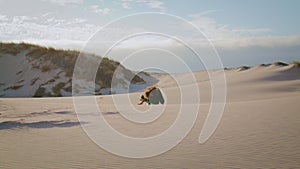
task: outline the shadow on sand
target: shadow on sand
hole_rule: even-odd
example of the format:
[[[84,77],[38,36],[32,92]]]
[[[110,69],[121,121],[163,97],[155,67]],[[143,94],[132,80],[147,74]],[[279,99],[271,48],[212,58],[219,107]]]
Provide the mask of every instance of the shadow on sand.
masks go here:
[[[81,124],[86,124],[84,121],[83,123],[77,122],[70,122],[62,120],[58,121],[43,121],[35,122],[25,123],[17,121],[7,121],[0,123],[0,130],[10,129],[26,127],[33,128],[46,128],[63,127],[69,127],[78,126]]]
[[[110,115],[119,114],[119,112],[103,112],[102,114],[106,115]]]
[[[72,114],[72,112],[70,111],[58,111],[54,112],[48,111],[44,111],[40,112],[33,112],[29,114],[29,116],[44,115],[50,115],[54,113],[55,114]]]

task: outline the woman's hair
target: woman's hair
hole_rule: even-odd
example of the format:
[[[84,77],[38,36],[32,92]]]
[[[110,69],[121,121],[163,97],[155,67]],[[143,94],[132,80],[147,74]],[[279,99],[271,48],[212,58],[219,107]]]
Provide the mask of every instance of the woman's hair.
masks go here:
[[[151,91],[157,88],[155,87],[157,86],[151,86],[147,88],[146,89],[144,93],[144,95],[148,98]]]

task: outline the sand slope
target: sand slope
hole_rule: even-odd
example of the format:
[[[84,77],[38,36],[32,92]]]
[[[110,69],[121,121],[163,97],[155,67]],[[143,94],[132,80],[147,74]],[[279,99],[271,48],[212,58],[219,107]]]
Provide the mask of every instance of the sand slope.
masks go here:
[[[196,122],[191,131],[181,143],[166,153],[155,157],[143,159],[133,159],[120,157],[109,153],[99,147],[89,139],[80,126],[77,120],[72,103],[72,98],[43,98],[39,99],[21,98],[0,98],[0,168],[300,168],[300,103],[300,68],[291,65],[287,66],[272,66],[259,66],[246,70],[233,69],[226,70],[226,74],[228,91],[226,107],[222,120],[213,136],[204,144],[198,144],[198,138],[210,104],[210,84],[206,72],[195,72],[201,96],[200,111]],[[168,128],[175,120],[180,102],[180,95],[176,82],[166,75],[157,75],[156,78],[160,79],[158,85],[166,96],[168,104],[163,115],[159,119],[152,123],[144,125],[132,123],[124,119],[117,111],[113,105],[111,96],[97,97],[97,101],[102,107],[102,113],[110,124],[120,132],[130,136],[141,137],[149,137],[160,133]],[[140,93],[131,93],[130,97],[133,104],[138,101]],[[144,105],[136,108],[146,110],[148,106]],[[177,78],[185,78],[185,74],[180,74]],[[190,86],[187,78],[185,86]]]

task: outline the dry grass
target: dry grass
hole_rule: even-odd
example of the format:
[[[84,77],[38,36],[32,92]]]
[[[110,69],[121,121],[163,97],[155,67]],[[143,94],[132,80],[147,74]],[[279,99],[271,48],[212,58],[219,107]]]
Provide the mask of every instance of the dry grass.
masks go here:
[[[63,89],[67,92],[72,92],[72,86],[70,86],[68,87]]]
[[[241,71],[247,70],[251,68],[250,66],[241,66],[238,68],[240,72]]]
[[[47,72],[51,71],[51,67],[48,65],[44,65],[41,70],[41,72]]]
[[[33,69],[38,69],[43,73],[51,71],[55,69],[60,69],[64,72],[67,77],[72,78],[75,64],[78,57],[80,53],[80,51],[55,49],[51,47],[45,47],[24,43],[0,43],[0,53],[8,53],[12,55],[16,55],[21,52],[26,51],[25,56],[28,61],[31,62]],[[112,78],[116,69],[119,67],[125,79],[129,80],[133,83],[146,83],[143,79],[138,76],[134,76],[132,72],[124,67],[118,62],[107,58],[102,58],[101,64],[99,65],[98,70],[96,76],[96,83],[100,85],[102,89],[103,88],[109,88],[111,85]],[[83,53],[82,56],[88,56],[96,61],[102,57],[97,56],[93,54]],[[33,86],[38,79],[34,79],[30,82]],[[37,94],[38,97],[42,93],[42,89],[40,89]],[[64,90],[71,91],[69,87]],[[145,72],[144,73],[145,75],[149,75]],[[54,80],[60,77],[58,76]],[[123,83],[121,79],[120,83]],[[49,80],[47,83],[51,83]],[[47,95],[47,93],[43,93],[43,94]],[[21,72],[18,72],[19,75]],[[89,67],[87,64],[87,68]],[[133,78],[131,81],[132,76]]]
[[[53,96],[59,97],[62,96],[60,90],[63,89],[66,84],[66,83],[61,82],[59,83],[55,86],[52,88],[52,92],[55,94]]]
[[[258,66],[262,67],[266,67],[272,65],[270,64],[261,64]]]
[[[15,74],[18,75],[22,73],[23,71],[22,70],[18,72]]]
[[[11,86],[4,89],[4,91],[11,90],[17,90],[23,86],[24,85],[14,85],[16,86]]]
[[[30,85],[32,86],[37,82],[35,81],[39,80],[39,77],[36,77],[32,79]]]
[[[51,79],[46,82],[42,84],[41,85],[41,86],[46,85],[48,85],[56,81],[54,80],[56,79]]]
[[[15,83],[20,83],[24,82],[24,79],[20,80]]]
[[[25,50],[29,48],[29,47],[33,45],[25,43],[18,43],[20,44],[14,43],[0,43],[0,51],[3,53],[12,55],[16,55],[20,53],[20,52]]]
[[[292,64],[296,67],[300,68],[300,62],[298,61],[293,61]]]
[[[46,95],[45,91],[47,90],[43,87],[39,87],[36,91],[33,97],[42,97]]]
[[[289,64],[282,62],[276,62],[272,64],[275,64],[273,65],[280,66],[288,66]]]
[[[34,63],[33,65],[32,63],[32,68],[35,69],[40,69],[40,66],[38,64]]]

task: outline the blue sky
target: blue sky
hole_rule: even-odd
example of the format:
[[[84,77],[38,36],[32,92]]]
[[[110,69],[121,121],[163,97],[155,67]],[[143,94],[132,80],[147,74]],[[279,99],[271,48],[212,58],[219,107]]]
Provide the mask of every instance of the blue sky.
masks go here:
[[[183,1],[179,0],[29,0],[23,1],[19,0],[0,0],[0,41],[12,41],[17,42],[21,41],[60,48],[75,49],[81,49],[92,36],[101,28],[106,24],[126,15],[130,15],[141,12],[157,12],[175,15],[185,19],[199,28],[215,45],[225,66],[230,67],[241,65],[254,65],[264,62],[283,61],[290,62],[294,60],[300,60],[300,23],[297,18],[300,14],[300,1],[292,0],[253,0],[249,1],[233,0],[222,1],[218,0],[187,0]],[[145,48],[145,45],[149,47],[170,44],[170,40],[146,36],[143,38],[139,38],[126,41],[127,44],[123,45],[122,50],[127,47]],[[189,36],[191,40],[195,40],[194,34],[182,26],[182,32]],[[128,30],[124,29],[114,29],[108,34],[112,35]],[[115,51],[116,56],[110,56],[115,59],[120,60],[121,56],[117,54],[123,51]],[[151,23],[153,27],[161,25],[154,20]],[[135,30],[140,29],[131,27],[126,29]],[[147,20],[138,22],[143,22],[148,25]],[[164,28],[171,30],[172,26]],[[195,70],[200,69],[195,66]],[[178,26],[173,25],[174,29]]]

